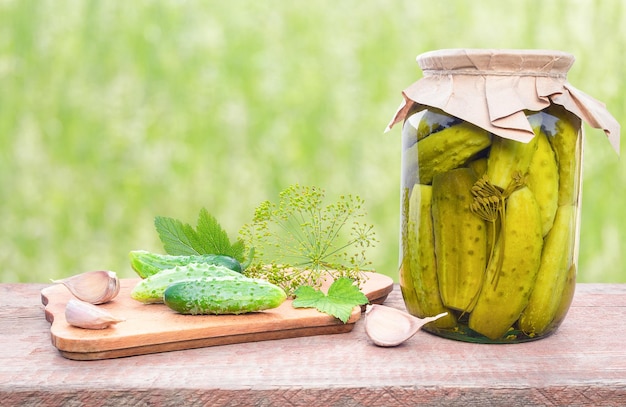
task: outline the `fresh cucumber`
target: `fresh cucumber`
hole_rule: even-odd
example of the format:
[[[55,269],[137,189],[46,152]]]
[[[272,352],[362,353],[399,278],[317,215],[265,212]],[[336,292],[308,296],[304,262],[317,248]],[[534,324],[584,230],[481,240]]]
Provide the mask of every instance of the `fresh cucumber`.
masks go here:
[[[227,268],[227,267],[204,263],[192,263],[182,266],[175,266],[174,268],[163,270],[142,280],[135,286],[131,292],[131,298],[144,303],[159,303],[163,302],[163,294],[167,287],[176,282],[192,280],[200,278],[212,278],[230,280],[242,279],[246,277],[239,273]]]
[[[198,315],[217,314],[240,314],[254,312],[277,307],[283,303],[286,298],[286,293],[279,287],[264,280],[244,277],[240,279],[230,279],[202,278],[194,280],[177,282],[169,286],[165,291],[163,295],[164,302],[169,308],[182,314]]]
[[[176,256],[153,253],[143,250],[136,250],[129,253],[131,265],[137,274],[142,278],[146,278],[159,272],[166,269],[170,269],[176,266],[183,266],[190,263],[204,263],[223,266],[239,273],[242,273],[242,266],[238,261],[228,256],[220,255],[182,255]]]

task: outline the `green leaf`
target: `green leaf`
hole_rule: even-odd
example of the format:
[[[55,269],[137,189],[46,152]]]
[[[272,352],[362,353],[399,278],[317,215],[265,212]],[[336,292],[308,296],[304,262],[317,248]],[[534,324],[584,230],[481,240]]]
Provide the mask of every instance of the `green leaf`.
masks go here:
[[[229,256],[234,258],[241,262],[247,261],[245,254],[244,255],[245,249],[245,245],[243,240],[239,239],[233,243],[232,244],[230,248],[230,252]],[[253,250],[250,254],[250,256],[254,254]],[[252,247],[251,250],[253,249]]]
[[[200,254],[194,247],[197,238],[196,233],[190,225],[184,224],[180,221],[172,218],[157,216],[155,219],[154,223],[160,239],[164,245],[164,250],[171,255],[195,255]]]
[[[215,217],[208,213],[206,209],[202,208],[198,216],[198,222],[195,229],[190,225],[175,219],[166,217],[158,216],[155,219],[155,226],[160,239],[164,245],[164,250],[171,255],[193,255],[212,254],[229,256],[241,262],[244,260],[244,253],[245,247],[243,241],[238,240],[231,244],[228,235],[218,222]]]
[[[230,255],[231,246],[229,238],[226,232],[217,221],[215,217],[210,214],[204,207],[200,212],[198,217],[198,221],[196,229],[201,248],[204,252],[212,254],[221,254]]]
[[[330,315],[340,319],[343,323],[347,323],[355,306],[366,304],[369,302],[368,298],[363,294],[350,278],[343,277],[334,281],[326,294],[309,286],[301,286],[294,291],[295,298],[292,304],[294,308],[315,308],[319,311]]]

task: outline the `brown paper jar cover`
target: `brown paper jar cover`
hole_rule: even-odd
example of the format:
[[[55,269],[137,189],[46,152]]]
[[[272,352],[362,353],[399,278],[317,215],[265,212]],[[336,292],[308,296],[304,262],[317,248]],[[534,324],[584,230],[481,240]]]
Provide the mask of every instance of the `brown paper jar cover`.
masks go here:
[[[418,56],[417,61],[424,76],[403,91],[404,99],[387,129],[408,117],[411,113],[431,107],[436,107],[451,115],[485,129],[498,136],[523,142],[527,142],[535,136],[523,110],[540,111],[553,103],[561,105],[594,128],[604,130],[613,148],[619,153],[620,126],[616,119],[608,112],[604,104],[569,84],[567,80],[567,73],[575,61],[574,56],[566,52],[546,50],[452,49],[446,49],[428,52]]]

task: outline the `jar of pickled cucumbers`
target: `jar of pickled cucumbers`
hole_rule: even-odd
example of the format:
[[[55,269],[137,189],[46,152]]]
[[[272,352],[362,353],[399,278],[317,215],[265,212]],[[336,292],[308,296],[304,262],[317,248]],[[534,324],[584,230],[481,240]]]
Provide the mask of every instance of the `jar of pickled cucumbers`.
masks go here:
[[[574,60],[573,56],[562,52],[533,50],[478,50],[459,49],[428,52],[417,58],[424,77],[403,91],[404,101],[390,124],[402,122],[400,256],[399,281],[407,311],[420,318],[448,313],[422,329],[442,337],[477,343],[517,343],[545,337],[554,332],[564,319],[574,295],[577,267],[581,202],[581,175],[583,140],[583,122],[605,131],[614,147],[619,150],[619,125],[602,104],[568,84],[566,75]]]

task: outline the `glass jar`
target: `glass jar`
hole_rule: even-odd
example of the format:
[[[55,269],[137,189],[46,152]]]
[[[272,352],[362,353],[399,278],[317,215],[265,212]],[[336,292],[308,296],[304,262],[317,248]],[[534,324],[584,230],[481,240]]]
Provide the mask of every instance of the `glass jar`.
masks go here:
[[[405,102],[392,122],[405,121],[402,130],[401,217],[399,281],[407,311],[420,319],[446,312],[444,317],[425,325],[423,329],[438,336],[476,343],[514,343],[538,339],[552,334],[565,318],[574,294],[577,269],[581,191],[582,119],[588,112],[570,111],[559,90],[568,85],[564,76],[574,60],[569,54],[538,51],[442,50],[419,56],[418,61],[430,82],[405,90]],[[619,138],[619,125],[610,121],[604,130]],[[549,88],[550,95],[539,95],[540,88]]]

